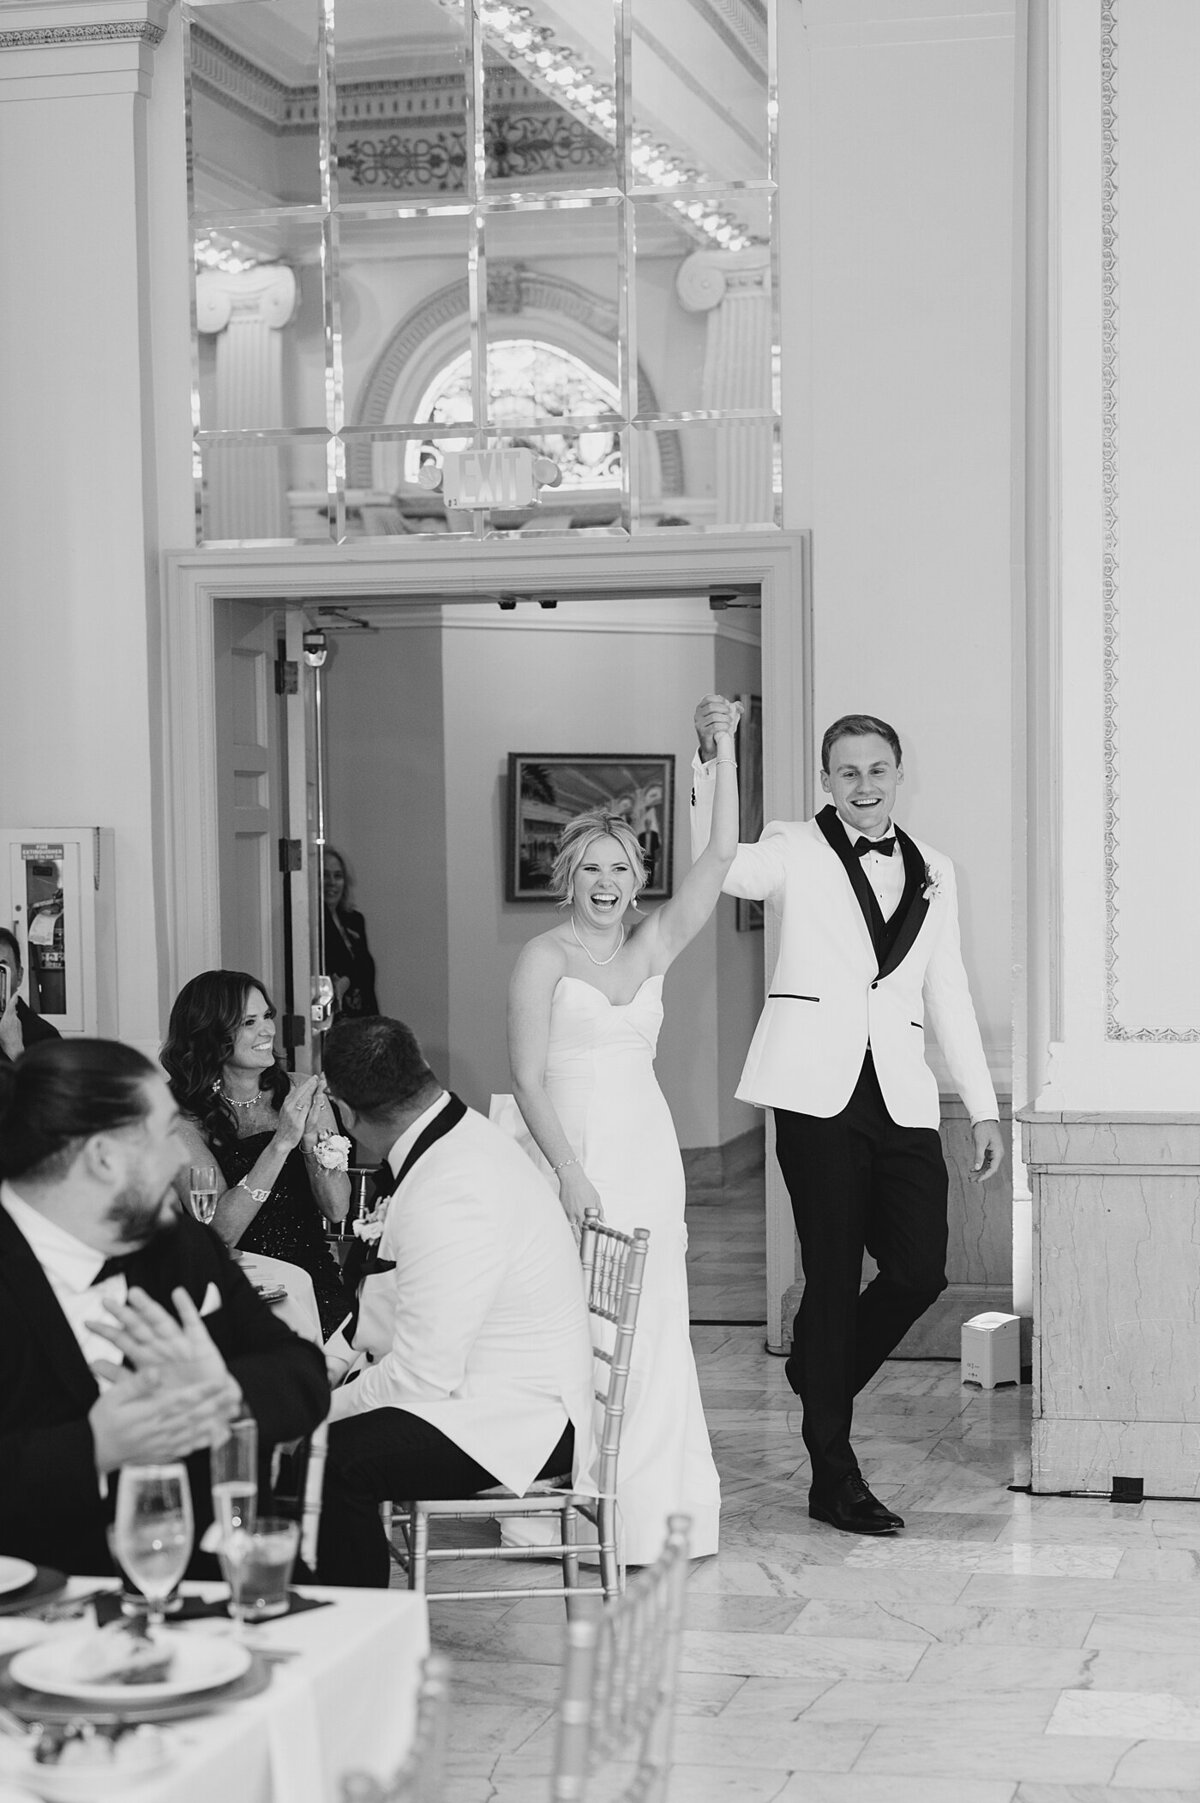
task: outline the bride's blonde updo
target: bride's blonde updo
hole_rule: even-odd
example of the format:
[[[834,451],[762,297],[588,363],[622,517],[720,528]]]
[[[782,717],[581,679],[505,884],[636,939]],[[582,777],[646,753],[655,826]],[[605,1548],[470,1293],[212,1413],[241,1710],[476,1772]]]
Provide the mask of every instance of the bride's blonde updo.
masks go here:
[[[626,818],[601,811],[593,811],[575,817],[563,828],[549,883],[549,892],[558,897],[558,906],[565,909],[571,905],[571,892],[575,875],[590,846],[596,839],[607,836],[616,839],[624,849],[634,875],[637,894],[646,886],[647,878],[644,854]]]

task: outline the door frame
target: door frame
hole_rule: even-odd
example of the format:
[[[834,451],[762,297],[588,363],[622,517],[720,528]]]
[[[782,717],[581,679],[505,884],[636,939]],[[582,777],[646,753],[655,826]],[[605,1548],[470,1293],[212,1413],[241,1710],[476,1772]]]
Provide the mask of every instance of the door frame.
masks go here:
[[[215,683],[212,610],[217,599],[232,598],[285,608],[387,601],[392,607],[496,598],[499,592],[579,594],[635,600],[641,595],[695,595],[752,584],[761,591],[764,818],[797,819],[813,808],[811,543],[808,532],[728,533],[573,539],[462,541],[424,537],[368,539],[345,545],[238,547],[166,552],[160,593],[162,770],[155,835],[160,900],[160,983],[168,1001],[192,974],[220,964]],[[781,1300],[798,1273],[791,1211],[773,1157],[767,1158],[767,1340],[774,1348],[782,1344]],[[767,982],[778,950],[773,917],[768,913],[764,950]]]

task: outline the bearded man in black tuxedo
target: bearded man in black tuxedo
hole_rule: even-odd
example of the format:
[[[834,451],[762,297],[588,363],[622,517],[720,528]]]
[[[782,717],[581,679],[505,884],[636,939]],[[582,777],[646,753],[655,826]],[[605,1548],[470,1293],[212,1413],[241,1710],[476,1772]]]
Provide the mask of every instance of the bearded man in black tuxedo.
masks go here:
[[[261,1452],[310,1432],[329,1410],[329,1391],[321,1352],[292,1333],[263,1304],[213,1232],[179,1211],[171,1182],[183,1158],[175,1102],[162,1075],[143,1055],[115,1041],[74,1039],[42,1042],[0,1069],[0,1515],[0,1550],[74,1573],[109,1574],[114,1569],[106,1541],[121,1466],[187,1460],[198,1544],[212,1517],[207,1449],[224,1438],[230,1421],[247,1413],[257,1420]],[[215,1562],[194,1554],[190,1575],[215,1575]]]

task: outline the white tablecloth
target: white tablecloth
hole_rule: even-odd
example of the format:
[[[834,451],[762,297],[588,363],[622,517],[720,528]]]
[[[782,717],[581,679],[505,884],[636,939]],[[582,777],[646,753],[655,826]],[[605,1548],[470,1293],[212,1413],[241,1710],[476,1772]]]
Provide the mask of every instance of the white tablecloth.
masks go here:
[[[283,1286],[287,1292],[286,1298],[272,1304],[275,1313],[299,1335],[319,1345],[322,1341],[320,1320],[312,1278],[304,1269],[296,1265],[255,1252],[243,1254],[238,1263],[250,1282],[269,1290]]]
[[[268,1690],[205,1717],[162,1725],[171,1758],[161,1771],[127,1788],[130,1803],[328,1803],[339,1796],[340,1778],[351,1769],[365,1769],[382,1778],[400,1763],[412,1742],[420,1664],[428,1649],[428,1622],[425,1598],[408,1592],[304,1587],[304,1594],[331,1598],[332,1604],[250,1629],[252,1646],[296,1653],[290,1662],[274,1665]],[[79,1632],[79,1620],[51,1628],[11,1617],[0,1619],[0,1652],[52,1633]],[[185,1624],[179,1632],[228,1634],[232,1625],[217,1619]],[[0,1785],[11,1782],[11,1742],[0,1739]],[[188,1592],[221,1595],[223,1585],[186,1585]],[[91,1581],[75,1580],[76,1588],[95,1588]]]

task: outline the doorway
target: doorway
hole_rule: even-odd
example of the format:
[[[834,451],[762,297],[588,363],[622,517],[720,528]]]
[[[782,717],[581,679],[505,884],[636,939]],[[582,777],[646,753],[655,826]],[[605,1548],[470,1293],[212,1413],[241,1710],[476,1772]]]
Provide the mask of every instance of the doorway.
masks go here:
[[[469,542],[441,545],[369,541],[349,554],[329,548],[287,547],[171,554],[166,561],[163,611],[165,780],[160,834],[165,931],[162,971],[167,1000],[188,976],[217,962],[221,953],[215,685],[213,681],[214,609],[225,597],[312,615],[334,608],[356,615],[439,607],[499,609],[498,597],[523,597],[554,599],[565,619],[567,606],[617,601],[633,611],[624,631],[610,634],[627,678],[653,607],[691,597],[761,595],[764,791],[768,816],[800,815],[810,803],[808,542],[806,534],[677,534],[639,540]],[[767,1340],[779,1344],[780,1299],[795,1275],[794,1236],[786,1198],[767,1160]],[[469,1077],[481,1089],[490,1079],[472,1046],[471,1004],[459,999],[454,1016],[447,1003],[447,1042],[464,1045]],[[494,785],[482,838],[497,855],[500,825]],[[466,847],[446,834],[447,885]],[[770,924],[765,934],[753,935],[758,959],[774,957]],[[510,953],[530,931],[515,923],[509,933]],[[461,624],[448,633],[453,642],[468,629]],[[498,645],[504,622],[491,629]]]
[[[676,884],[690,862],[689,799],[693,706],[712,689],[752,699],[741,756],[749,837],[761,815],[761,760],[747,742],[761,731],[761,605],[756,591],[629,598],[536,592],[484,602],[464,597],[420,606],[308,607],[307,616],[329,644],[323,674],[328,841],[351,874],[353,906],[364,915],[381,1009],[410,1023],[434,1067],[469,1104],[483,1111],[510,1086],[505,1024],[508,984],[521,947],[558,918],[545,895],[515,900],[505,874],[515,862],[512,758],[542,773],[578,758],[611,759],[615,775],[640,758],[668,776],[655,790],[655,821],[668,834]],[[764,1323],[763,1114],[736,1100],[736,1082],[763,999],[762,919],[722,897],[713,919],[668,975],[656,1071],[671,1108],[688,1175],[699,1319]],[[736,1244],[723,1205],[735,1182],[750,1243]],[[560,811],[565,816],[590,804],[582,791]]]

